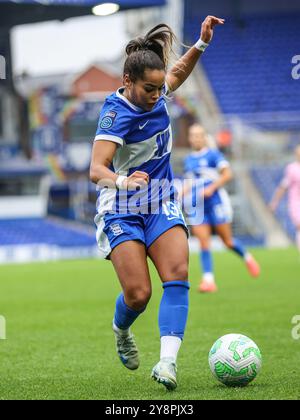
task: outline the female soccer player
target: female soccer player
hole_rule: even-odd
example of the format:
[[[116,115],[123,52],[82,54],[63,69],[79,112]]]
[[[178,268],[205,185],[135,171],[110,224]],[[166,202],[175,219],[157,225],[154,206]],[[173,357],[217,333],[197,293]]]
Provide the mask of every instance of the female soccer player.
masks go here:
[[[300,145],[295,149],[296,161],[288,165],[285,172],[285,177],[276,191],[272,201],[270,205],[272,211],[275,212],[281,201],[286,192],[288,191],[289,212],[291,220],[295,226],[296,230],[296,240],[297,246],[300,252]]]
[[[260,276],[260,268],[258,264],[250,253],[246,251],[242,244],[238,240],[233,238],[231,226],[232,220],[232,210],[229,197],[227,193],[223,188],[232,178],[232,173],[229,162],[225,158],[217,149],[212,149],[207,147],[207,135],[203,127],[199,124],[194,124],[189,131],[189,142],[193,151],[185,160],[185,179],[199,179],[203,187],[203,191],[197,192],[204,195],[204,213],[201,217],[201,220],[195,220],[191,223],[193,235],[198,238],[202,250],[200,258],[203,270],[203,279],[199,287],[199,291],[203,293],[212,293],[217,291],[217,288],[214,275],[213,260],[211,250],[211,243],[212,229],[216,232],[223,241],[225,245],[243,259],[250,273],[254,277]],[[186,190],[186,194],[191,193]]]
[[[104,256],[112,261],[123,291],[117,300],[113,324],[118,354],[121,361],[127,368],[133,370],[139,367],[138,351],[130,328],[134,322],[145,310],[151,296],[151,283],[147,260],[147,255],[151,258],[160,276],[164,291],[160,305],[159,322],[161,341],[161,359],[152,372],[152,377],[171,391],[177,387],[176,373],[177,369],[176,362],[187,322],[189,285],[188,278],[188,246],[186,225],[179,207],[174,197],[174,191],[170,191],[170,199],[166,200],[161,194],[151,197],[150,182],[157,181],[171,182],[173,178],[170,162],[170,154],[172,146],[172,134],[165,96],[170,92],[174,92],[189,76],[212,38],[214,27],[225,21],[209,15],[202,24],[201,38],[175,65],[170,71],[167,70],[174,34],[166,24],[159,25],[144,36],[131,41],[126,48],[127,57],[124,68],[124,86],[107,98],[102,110],[93,149],[90,176],[94,183],[107,186],[101,190],[96,219],[98,244]],[[132,205],[133,195],[139,187],[146,195],[149,186],[149,200],[147,204],[157,210],[157,202],[163,201],[159,211],[138,213]]]

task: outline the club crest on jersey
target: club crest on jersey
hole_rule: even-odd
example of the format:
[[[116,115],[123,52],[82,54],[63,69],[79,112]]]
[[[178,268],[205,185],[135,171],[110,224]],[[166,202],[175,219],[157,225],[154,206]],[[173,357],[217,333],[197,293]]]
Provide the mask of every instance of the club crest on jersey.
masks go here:
[[[115,237],[116,237],[124,233],[124,232],[120,225],[118,224],[114,224],[110,226],[110,229]]]
[[[116,118],[118,112],[110,111],[106,113],[102,120],[100,124],[100,128],[103,129],[108,129],[112,127]]]

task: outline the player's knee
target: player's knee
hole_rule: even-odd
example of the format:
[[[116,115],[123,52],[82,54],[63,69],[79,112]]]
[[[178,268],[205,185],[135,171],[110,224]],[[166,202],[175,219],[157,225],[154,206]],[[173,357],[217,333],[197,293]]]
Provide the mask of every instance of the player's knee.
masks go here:
[[[201,250],[204,251],[209,251],[210,249],[210,242],[208,241],[201,241]]]
[[[234,246],[232,239],[224,238],[226,239],[223,239],[224,244],[227,248],[232,249]]]
[[[135,310],[141,310],[145,308],[148,304],[151,298],[152,293],[150,289],[144,288],[146,289],[139,289],[133,290],[127,293],[126,300],[131,308]]]
[[[174,264],[169,268],[168,272],[169,271],[165,279],[162,280],[166,281],[170,281],[179,280],[183,281],[188,280],[188,264],[185,262],[179,262]]]

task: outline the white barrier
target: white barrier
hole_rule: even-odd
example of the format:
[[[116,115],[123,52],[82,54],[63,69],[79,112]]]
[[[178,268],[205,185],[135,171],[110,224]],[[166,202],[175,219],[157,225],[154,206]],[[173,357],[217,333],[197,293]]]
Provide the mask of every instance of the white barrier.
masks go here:
[[[62,260],[86,259],[89,258],[99,258],[99,251],[97,245],[89,247],[70,247],[64,248],[56,246],[46,245],[22,245],[18,246],[0,246],[0,264],[17,264],[37,262],[57,261]]]

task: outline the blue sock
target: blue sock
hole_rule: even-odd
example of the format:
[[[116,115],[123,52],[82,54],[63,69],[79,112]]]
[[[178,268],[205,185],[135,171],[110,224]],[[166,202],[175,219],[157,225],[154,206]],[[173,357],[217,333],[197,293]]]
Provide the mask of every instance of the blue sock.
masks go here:
[[[145,308],[140,311],[136,311],[128,307],[125,302],[123,293],[121,293],[117,300],[116,305],[116,309],[114,318],[114,322],[116,326],[120,329],[125,330],[129,329],[130,327],[138,317],[138,316],[144,312],[146,308]]]
[[[210,250],[202,250],[201,255],[200,253],[200,258],[202,266],[202,269],[203,273],[214,273],[213,260],[212,254]]]
[[[236,239],[233,240],[233,244],[232,251],[234,252],[242,258],[245,258],[247,252],[246,251],[246,250],[240,241]]]
[[[171,282],[168,282],[163,285],[164,291],[160,307],[159,318],[160,337],[169,336],[173,336],[178,337],[182,340],[184,336],[188,316],[189,302],[189,290],[190,286],[188,282],[184,281],[175,281]]]

